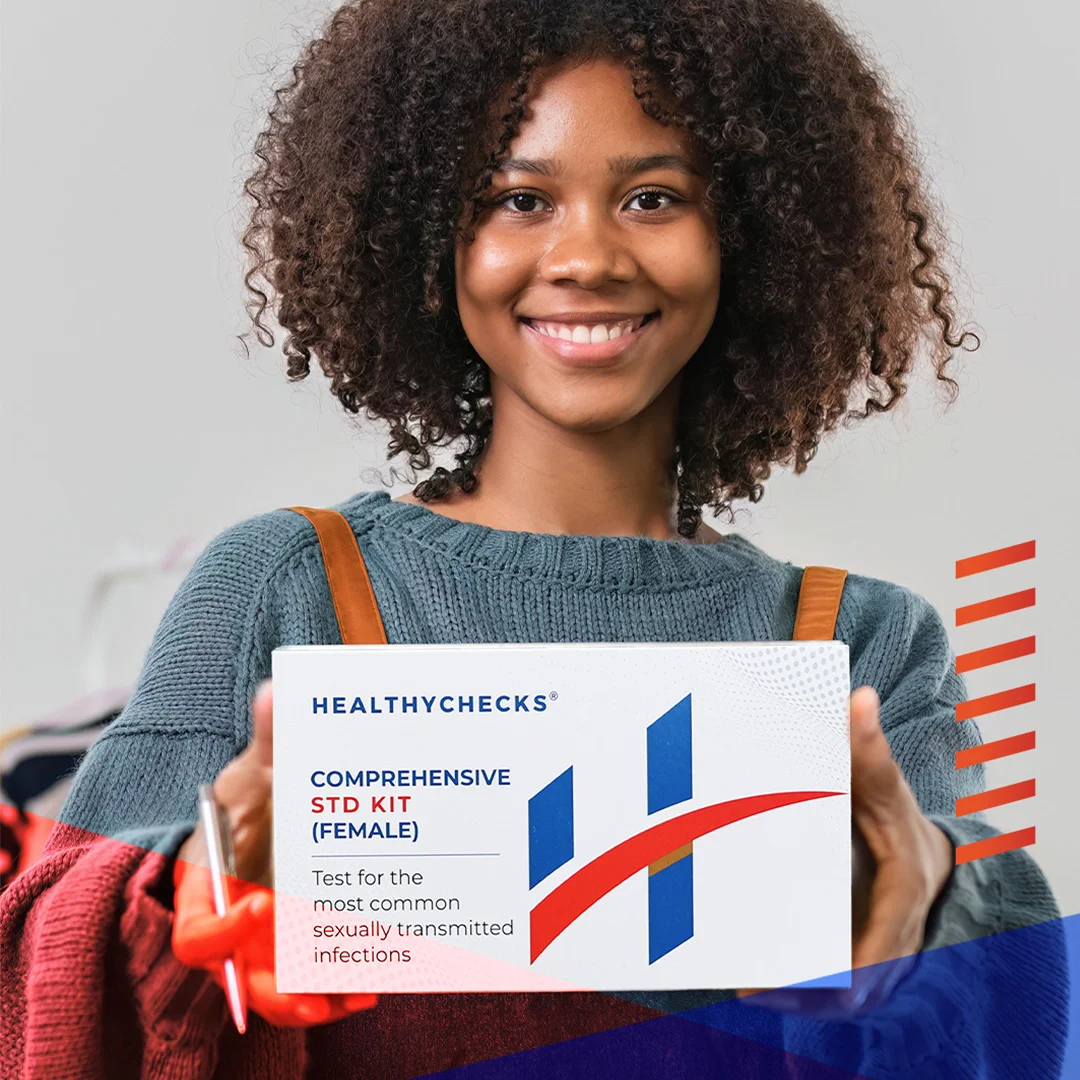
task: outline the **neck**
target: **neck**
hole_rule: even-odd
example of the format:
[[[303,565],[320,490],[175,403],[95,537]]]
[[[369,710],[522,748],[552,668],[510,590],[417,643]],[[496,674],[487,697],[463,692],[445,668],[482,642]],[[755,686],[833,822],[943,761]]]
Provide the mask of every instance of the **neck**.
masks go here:
[[[629,535],[663,539],[677,538],[672,512],[675,490],[669,464],[673,455],[676,386],[628,423],[601,432],[573,432],[555,426],[513,394],[498,395],[493,426],[478,472],[478,488],[468,496],[458,494],[430,508],[458,519],[514,531],[584,535]]]

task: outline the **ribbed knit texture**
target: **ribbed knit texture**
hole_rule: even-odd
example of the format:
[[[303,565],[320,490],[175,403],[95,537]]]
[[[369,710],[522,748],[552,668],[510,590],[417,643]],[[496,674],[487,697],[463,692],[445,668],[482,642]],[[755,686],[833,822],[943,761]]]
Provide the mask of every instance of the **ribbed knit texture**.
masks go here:
[[[72,828],[53,837],[44,864],[1,901],[0,926],[6,1013],[33,984],[34,1001],[28,1016],[6,1031],[0,1065],[37,1076],[98,1075],[58,1068],[74,1020],[59,985],[33,974],[51,966],[52,977],[82,980],[87,994],[129,1001],[132,964],[142,964],[146,994],[175,995],[183,973],[162,943],[170,925],[167,863],[194,824],[197,786],[213,779],[250,739],[250,697],[269,672],[276,645],[340,642],[319,547],[309,522],[281,509],[231,527],[209,545],[175,595],[153,639],[132,699],[80,767],[62,816]],[[339,507],[357,532],[390,643],[786,640],[792,633],[801,572],[734,534],[711,546],[639,538],[533,535],[464,524],[377,492],[358,495]],[[850,573],[845,587],[835,635],[850,646],[852,685],[872,684],[881,696],[883,729],[921,806],[958,844],[992,834],[980,815],[953,818],[956,798],[984,789],[982,766],[954,769],[955,751],[981,742],[975,722],[956,723],[953,708],[965,695],[943,623],[926,600],[900,586]],[[636,994],[620,999],[591,994],[608,1012],[582,1024],[582,998],[557,995],[490,995],[474,998],[476,1017],[483,1012],[489,1035],[479,1034],[463,999],[437,1040],[411,1039],[405,998],[307,1035],[307,1054],[323,1070],[386,1078],[442,1068],[520,1048],[703,1002],[702,994]],[[1046,881],[1030,855],[1020,850],[956,868],[930,927],[927,949],[1052,919],[1059,915]],[[202,1044],[189,1025],[155,1072],[130,1072],[171,1078],[255,1075],[236,1055],[258,1055],[257,1075],[300,1077],[305,1036],[257,1025],[244,1045],[228,1035],[218,990],[195,986],[214,1021],[201,1023]],[[910,1075],[888,1027],[896,1022],[883,1014],[881,1027],[865,1050],[878,1076]],[[962,1036],[936,1026],[930,1009],[925,1027],[931,1057]],[[1027,962],[1044,965],[1049,992],[1063,979],[1061,958],[1051,949]],[[47,941],[92,933],[102,940],[80,952]],[[986,1018],[964,1014],[968,1041],[981,1046]],[[104,939],[110,936],[131,962],[106,964]],[[905,983],[912,1008],[926,1007],[915,973]],[[814,1037],[795,1031],[799,1051],[815,1057]],[[167,1007],[160,1003],[139,1013],[144,1026]],[[949,987],[934,986],[934,996],[949,1000]],[[1048,1068],[1056,1051],[1050,1037],[1045,1051]],[[99,918],[85,912],[90,894]]]

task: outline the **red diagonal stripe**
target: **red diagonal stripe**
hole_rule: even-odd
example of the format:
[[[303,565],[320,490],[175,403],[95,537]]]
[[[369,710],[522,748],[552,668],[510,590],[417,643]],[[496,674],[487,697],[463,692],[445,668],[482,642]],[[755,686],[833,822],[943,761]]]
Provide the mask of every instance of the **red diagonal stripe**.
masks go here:
[[[955,864],[959,865],[985,857],[1032,845],[1036,842],[1036,831],[1034,827],[990,837],[970,843],[957,846],[956,851]]]
[[[965,626],[970,622],[977,622],[981,619],[990,619],[997,615],[1007,615],[1011,611],[1017,611],[1027,607],[1035,607],[1035,589],[1025,589],[1017,593],[1010,593],[1006,596],[995,596],[994,599],[982,600],[976,604],[970,604],[956,609],[956,625]]]
[[[956,609],[956,625],[958,626],[1033,606],[1036,602],[1035,589],[1033,588],[965,606]]]
[[[970,719],[990,713],[1034,701],[1036,694],[1036,684],[1026,685],[960,702],[956,707],[956,720],[960,721]]]
[[[955,805],[955,815],[958,817],[1033,797],[1036,792],[1035,779],[1025,781],[992,789],[957,799]]]
[[[1002,548],[982,554],[958,560],[956,564],[956,577],[959,578],[1034,558],[1035,554],[1035,540]]]
[[[593,859],[556,888],[530,911],[531,962],[535,960],[560,934],[595,903],[635,873],[677,848],[729,824],[776,808],[844,793],[828,791],[805,791],[766,794],[730,800],[691,811],[645,830],[631,837]]]
[[[1036,733],[1032,731],[1025,733],[997,740],[974,747],[958,751],[955,755],[955,768],[959,769],[1034,749],[1036,744]]]
[[[1035,635],[1025,638],[958,655],[956,661],[956,671],[961,674],[973,670],[1035,653],[1036,649]]]

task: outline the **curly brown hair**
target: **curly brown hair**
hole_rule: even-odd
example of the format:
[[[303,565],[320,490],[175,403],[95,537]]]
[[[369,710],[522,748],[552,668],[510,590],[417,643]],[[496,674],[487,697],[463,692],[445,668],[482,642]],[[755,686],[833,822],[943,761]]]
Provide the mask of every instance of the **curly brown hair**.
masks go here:
[[[956,336],[952,286],[942,267],[945,235],[920,173],[909,123],[855,40],[814,0],[356,0],[338,9],[280,86],[254,150],[257,166],[243,187],[255,205],[241,241],[252,259],[245,278],[255,333],[265,347],[275,343],[264,317],[269,307],[283,331],[289,378],[304,378],[315,355],[344,409],[383,420],[389,427],[389,459],[404,453],[413,471],[431,468],[433,448],[457,443],[454,469],[439,468],[415,488],[419,499],[439,499],[455,486],[470,492],[492,423],[488,370],[464,334],[456,309],[453,268],[456,238],[469,239],[495,168],[519,129],[531,80],[540,67],[568,57],[609,57],[626,64],[645,114],[689,130],[712,165],[708,191],[724,261],[717,315],[710,332],[685,369],[674,464],[680,534],[693,535],[705,504],[729,513],[733,499],[759,500],[774,463],[804,471],[824,434],[842,422],[892,408],[903,395],[920,340],[928,338],[935,373],[954,398],[957,385],[944,369],[971,332]]]

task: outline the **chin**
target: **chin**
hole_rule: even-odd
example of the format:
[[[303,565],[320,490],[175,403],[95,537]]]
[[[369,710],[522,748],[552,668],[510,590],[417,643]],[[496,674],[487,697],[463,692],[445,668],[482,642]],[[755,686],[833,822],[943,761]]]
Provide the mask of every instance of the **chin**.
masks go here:
[[[598,402],[580,401],[563,403],[559,406],[537,409],[547,420],[565,431],[577,433],[599,433],[612,430],[634,419],[645,408],[637,403],[621,405],[608,399]]]

